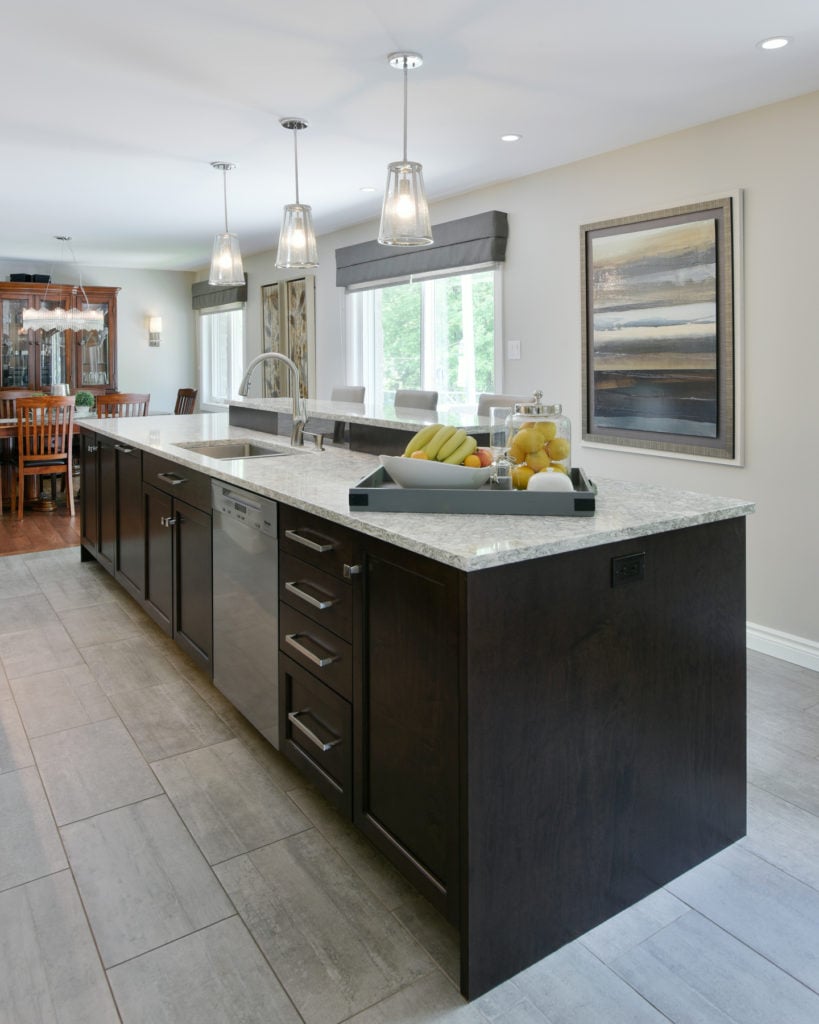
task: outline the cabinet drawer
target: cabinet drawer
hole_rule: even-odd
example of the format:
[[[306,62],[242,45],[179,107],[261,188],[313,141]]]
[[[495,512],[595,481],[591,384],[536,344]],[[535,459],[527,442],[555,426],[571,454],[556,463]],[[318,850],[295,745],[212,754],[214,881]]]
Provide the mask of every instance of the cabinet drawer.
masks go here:
[[[288,657],[280,655],[280,744],[282,752],[343,812],[351,816],[352,751],[351,746],[352,724],[351,706],[333,691],[314,678]]]
[[[330,631],[284,603],[279,603],[280,621],[279,626],[280,650],[347,700],[352,700],[352,646]]]
[[[210,478],[203,474],[157,456],[145,451],[143,458],[143,481],[205,512],[210,513],[211,499]]]
[[[280,561],[279,584],[279,596],[281,600],[332,631],[345,640],[351,641],[352,621],[352,588],[337,577],[327,573],[300,559],[283,552]]]
[[[355,556],[352,533],[337,524],[286,505],[279,504],[279,528],[280,550],[292,554],[341,579],[345,579],[344,566],[353,564]]]

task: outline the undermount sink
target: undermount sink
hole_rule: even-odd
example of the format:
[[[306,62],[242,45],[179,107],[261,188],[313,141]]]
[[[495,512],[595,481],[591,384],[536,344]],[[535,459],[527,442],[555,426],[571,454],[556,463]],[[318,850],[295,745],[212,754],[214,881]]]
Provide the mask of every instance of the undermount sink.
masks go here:
[[[210,458],[222,460],[272,457],[290,455],[292,450],[281,447],[272,447],[249,441],[245,442],[232,440],[214,440],[212,441],[178,443],[176,446]]]

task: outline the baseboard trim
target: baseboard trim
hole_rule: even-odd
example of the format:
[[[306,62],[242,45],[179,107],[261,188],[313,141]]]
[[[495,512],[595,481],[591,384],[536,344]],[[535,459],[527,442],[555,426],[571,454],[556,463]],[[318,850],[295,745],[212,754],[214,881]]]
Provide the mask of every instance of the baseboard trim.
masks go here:
[[[748,648],[815,671],[819,671],[819,643],[817,642],[749,622],[746,622],[746,642]]]

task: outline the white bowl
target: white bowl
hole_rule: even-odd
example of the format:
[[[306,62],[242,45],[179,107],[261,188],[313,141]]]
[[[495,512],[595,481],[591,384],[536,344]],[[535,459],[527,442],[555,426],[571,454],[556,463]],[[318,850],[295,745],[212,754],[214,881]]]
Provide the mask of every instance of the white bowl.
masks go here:
[[[492,471],[492,466],[475,468],[441,462],[398,456],[380,455],[381,463],[395,482],[403,487],[420,488],[478,488],[490,478]]]

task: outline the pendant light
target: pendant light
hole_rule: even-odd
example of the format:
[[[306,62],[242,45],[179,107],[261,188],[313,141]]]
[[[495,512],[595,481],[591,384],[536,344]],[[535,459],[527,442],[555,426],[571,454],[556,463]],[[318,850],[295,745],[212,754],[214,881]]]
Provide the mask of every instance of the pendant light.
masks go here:
[[[216,161],[211,163],[212,168],[223,171],[223,182],[225,229],[224,233],[217,234],[214,239],[209,278],[209,285],[244,285],[244,273],[238,237],[229,232],[228,225],[226,176],[228,171],[234,169],[236,164]]]
[[[389,55],[388,60],[391,67],[404,72],[403,160],[388,164],[388,173],[378,239],[379,244],[412,247],[432,244],[433,240],[429,217],[429,212],[423,181],[422,164],[407,160],[407,72],[421,66],[423,61],[420,54],[407,52],[397,52]]]
[[[318,267],[316,239],[313,227],[311,207],[300,203],[299,198],[298,165],[298,153],[297,142],[298,132],[307,128],[308,124],[303,118],[295,117],[280,118],[280,123],[284,128],[293,131],[294,147],[296,203],[284,205],[282,226],[279,238],[275,267],[283,269]]]
[[[67,250],[77,271],[78,285],[72,285],[72,292],[75,297],[80,291],[85,303],[78,303],[73,299],[71,308],[65,308],[59,304],[56,308],[47,308],[48,293],[53,273],[53,265],[48,276],[45,291],[38,307],[31,306],[23,309],[21,335],[30,330],[42,330],[48,334],[70,330],[78,333],[85,331],[100,331],[104,326],[105,313],[100,309],[92,307],[82,282],[82,272],[71,244],[72,236],[54,236],[56,241],[61,243],[61,249]]]

